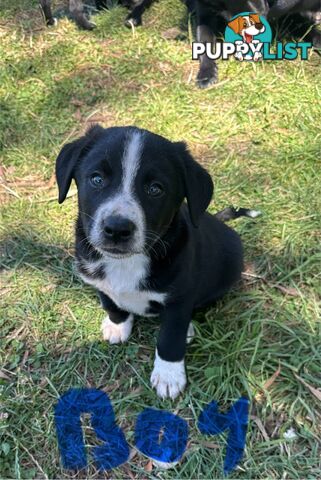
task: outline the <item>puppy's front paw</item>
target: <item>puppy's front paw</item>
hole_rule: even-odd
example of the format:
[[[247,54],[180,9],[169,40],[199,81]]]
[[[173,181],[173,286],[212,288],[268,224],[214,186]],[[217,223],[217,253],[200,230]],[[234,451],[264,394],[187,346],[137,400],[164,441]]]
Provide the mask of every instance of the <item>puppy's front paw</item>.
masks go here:
[[[213,63],[212,64],[204,66],[201,65],[200,69],[197,76],[197,84],[199,88],[206,88],[213,84],[217,82],[218,80],[217,66]]]
[[[163,399],[168,397],[175,399],[184,389],[186,385],[186,376],[185,371],[184,360],[176,362],[169,362],[161,359],[158,354],[156,349],[156,354],[153,372],[152,372],[151,376],[151,380],[152,386],[156,389],[157,395]]]
[[[129,15],[126,19],[124,23],[124,24],[127,28],[131,28],[135,27],[143,25],[142,24],[142,18],[139,16],[133,16]]]
[[[125,342],[129,337],[131,333],[133,324],[133,315],[129,313],[127,320],[118,324],[111,321],[108,314],[102,322],[101,329],[103,336],[104,340],[110,341],[108,343],[115,344]]]

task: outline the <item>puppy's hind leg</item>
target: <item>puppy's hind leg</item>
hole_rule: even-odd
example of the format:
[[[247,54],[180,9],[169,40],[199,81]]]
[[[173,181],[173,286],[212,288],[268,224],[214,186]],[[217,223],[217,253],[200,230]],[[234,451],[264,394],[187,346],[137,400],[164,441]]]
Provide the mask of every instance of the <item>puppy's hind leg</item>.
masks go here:
[[[45,17],[46,23],[48,26],[52,26],[56,24],[57,22],[55,18],[53,17],[51,7],[51,0],[40,0],[40,4],[43,11]]]
[[[84,9],[82,0],[69,0],[69,6],[70,12],[76,23],[79,27],[87,30],[91,30],[95,28],[96,26],[94,23],[89,21],[86,16],[84,12]]]

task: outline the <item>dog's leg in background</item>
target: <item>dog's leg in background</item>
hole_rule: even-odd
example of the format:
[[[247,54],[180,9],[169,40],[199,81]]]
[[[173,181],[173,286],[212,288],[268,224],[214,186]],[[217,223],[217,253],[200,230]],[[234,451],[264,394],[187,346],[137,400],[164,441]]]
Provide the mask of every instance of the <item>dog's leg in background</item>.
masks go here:
[[[305,41],[311,42],[316,49],[321,49],[321,31],[314,25],[320,23],[320,16],[321,5],[320,0],[309,0],[305,1],[293,0],[277,0],[269,11],[268,18],[268,22],[276,21],[288,15],[287,21],[291,35],[298,37],[303,37]]]
[[[290,16],[292,21],[292,17],[298,17],[297,24],[298,22],[297,35],[299,38],[303,37],[303,41],[311,42],[314,48],[320,52],[321,48],[321,31],[316,25],[320,23],[320,19],[318,15],[321,12],[313,12],[307,11],[309,12],[299,12],[301,13],[294,16]]]
[[[69,6],[70,12],[75,21],[79,27],[87,30],[91,30],[95,28],[96,25],[88,20],[84,12],[84,9],[82,0],[69,0]]]
[[[103,309],[107,312],[107,316],[105,318],[102,322],[101,329],[103,336],[104,340],[107,340],[109,343],[114,344],[124,342],[128,339],[131,333],[133,324],[134,318],[133,314],[131,314],[118,308],[112,300],[107,296],[101,292],[98,292],[100,297],[101,302]]]
[[[139,2],[134,2],[134,7],[128,15],[125,21],[125,26],[129,27],[130,28],[133,26],[138,26],[142,24],[142,16],[146,9],[148,9],[152,4],[156,0],[143,0]]]
[[[40,0],[40,4],[44,14],[46,22],[47,25],[50,26],[55,25],[56,21],[52,14],[51,5],[51,0]]]
[[[213,12],[198,3],[197,4],[197,42],[206,43],[210,43],[214,45],[216,38],[214,33],[216,24]],[[216,82],[218,78],[218,69],[216,64],[214,60],[212,60],[204,53],[200,58],[200,66],[199,71],[197,77],[197,83],[200,88],[205,88],[212,84]]]
[[[184,358],[186,349],[187,337],[192,314],[192,309],[182,305],[172,305],[166,307],[164,311],[160,314],[161,325],[157,344],[154,368],[151,377],[152,386],[156,389],[158,395],[162,398],[170,397],[173,399],[179,395],[184,389],[186,385],[186,378]]]

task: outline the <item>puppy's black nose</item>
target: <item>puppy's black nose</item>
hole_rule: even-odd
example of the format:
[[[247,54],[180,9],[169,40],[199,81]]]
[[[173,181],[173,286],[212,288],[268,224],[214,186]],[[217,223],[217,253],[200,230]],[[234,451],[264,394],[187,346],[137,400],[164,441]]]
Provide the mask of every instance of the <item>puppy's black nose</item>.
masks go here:
[[[130,220],[124,217],[118,216],[110,216],[104,221],[103,228],[106,239],[114,242],[115,243],[129,240],[132,236],[136,228],[134,223]]]
[[[263,24],[259,22],[260,23],[255,23],[255,27],[259,30],[261,30],[263,26]]]

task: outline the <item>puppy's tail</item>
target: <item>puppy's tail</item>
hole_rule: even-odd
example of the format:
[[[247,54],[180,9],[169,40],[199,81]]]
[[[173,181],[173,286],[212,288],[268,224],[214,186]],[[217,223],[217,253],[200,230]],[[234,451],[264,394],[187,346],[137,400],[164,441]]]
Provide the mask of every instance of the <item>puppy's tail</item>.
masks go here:
[[[228,207],[218,212],[214,215],[214,216],[221,221],[225,222],[234,219],[236,219],[243,216],[248,217],[253,219],[261,215],[260,211],[256,210],[241,208]]]

